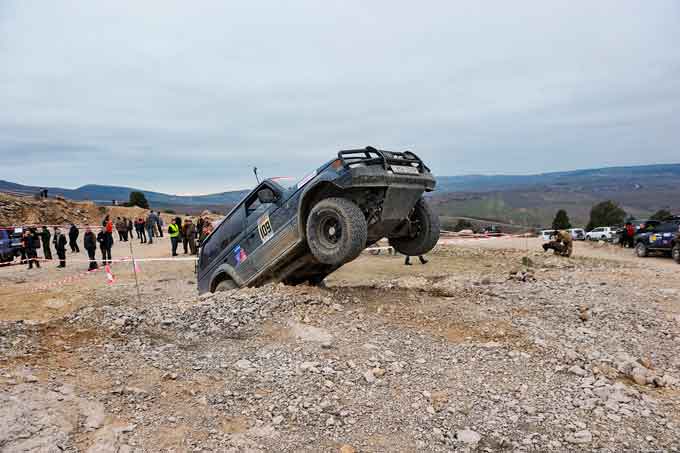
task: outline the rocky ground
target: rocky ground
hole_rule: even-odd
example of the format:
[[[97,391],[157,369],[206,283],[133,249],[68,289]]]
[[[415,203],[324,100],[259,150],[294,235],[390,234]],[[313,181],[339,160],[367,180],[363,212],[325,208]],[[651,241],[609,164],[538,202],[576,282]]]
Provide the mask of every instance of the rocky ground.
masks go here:
[[[400,257],[364,255],[329,278],[327,288],[271,286],[197,297],[192,264],[170,263],[144,272],[139,299],[132,278],[121,268],[116,285],[75,285],[33,297],[32,308],[61,301],[71,309],[54,311],[55,315],[17,318],[15,313],[0,324],[0,451],[32,451],[253,451],[405,452],[418,451],[680,451],[680,279],[663,258],[636,261],[622,251],[597,251],[597,258],[583,257],[592,245],[578,243],[575,258],[565,259],[533,251],[506,248],[501,244],[494,248],[468,243],[440,247],[426,265],[403,266]],[[15,269],[4,281],[23,286]]]

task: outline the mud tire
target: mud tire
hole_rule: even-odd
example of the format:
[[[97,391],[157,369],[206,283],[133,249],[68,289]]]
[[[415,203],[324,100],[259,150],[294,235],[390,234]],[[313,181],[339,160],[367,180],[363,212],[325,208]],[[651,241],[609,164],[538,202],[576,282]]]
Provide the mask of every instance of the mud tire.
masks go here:
[[[415,228],[411,235],[403,237],[389,239],[390,244],[399,253],[409,256],[418,256],[426,254],[434,248],[438,241],[440,236],[440,221],[438,216],[431,208],[424,198],[420,198],[414,207],[409,217]]]
[[[358,206],[348,199],[334,197],[321,200],[312,208],[308,216],[306,227],[307,242],[311,252],[320,263],[338,266],[357,258],[366,246],[367,238],[367,224],[364,215]]]
[[[237,289],[238,287],[234,281],[228,278],[227,279],[220,281],[215,288],[215,292],[222,292]]]

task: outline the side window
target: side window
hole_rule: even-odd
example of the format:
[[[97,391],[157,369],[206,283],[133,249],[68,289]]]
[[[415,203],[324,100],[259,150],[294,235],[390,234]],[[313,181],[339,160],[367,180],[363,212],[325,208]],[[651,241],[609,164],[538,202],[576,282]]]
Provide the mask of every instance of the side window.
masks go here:
[[[678,230],[678,223],[674,222],[666,222],[661,224],[656,227],[656,231],[663,232],[677,232]]]
[[[224,220],[222,224],[219,225],[216,230],[207,242],[203,245],[201,265],[204,267],[208,266],[243,230],[245,217],[245,210],[242,204],[229,218]]]
[[[256,217],[265,212],[274,201],[278,195],[277,193],[267,186],[262,186],[258,191],[254,193],[250,199],[245,202],[246,215],[249,219],[249,223],[251,217]]]
[[[225,220],[226,223],[224,227],[225,230],[220,237],[220,246],[222,249],[227,247],[242,231],[244,227],[245,213],[244,205],[240,205],[235,212],[233,212],[229,219]]]

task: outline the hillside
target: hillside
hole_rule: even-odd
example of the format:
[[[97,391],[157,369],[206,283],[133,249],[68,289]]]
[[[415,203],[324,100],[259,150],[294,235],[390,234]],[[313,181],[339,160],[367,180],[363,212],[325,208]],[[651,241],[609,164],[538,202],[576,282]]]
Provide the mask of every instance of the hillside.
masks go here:
[[[72,200],[83,200],[94,201],[98,203],[111,203],[112,200],[127,201],[131,191],[141,191],[153,207],[161,209],[170,208],[185,211],[185,207],[208,208],[214,208],[220,206],[227,206],[236,204],[248,191],[229,191],[213,194],[194,196],[182,196],[138,189],[129,187],[88,184],[75,189],[68,189],[56,187],[46,187],[51,195],[59,195]],[[8,192],[34,195],[41,189],[40,187],[23,185],[7,181],[0,180],[0,192]]]
[[[556,210],[562,208],[567,210],[574,225],[584,225],[588,220],[590,208],[597,202],[609,199],[619,202],[626,212],[640,219],[662,208],[680,212],[680,203],[677,196],[680,191],[680,164],[652,165],[601,168],[527,175],[487,175],[439,176],[437,190],[430,198],[440,214],[445,217],[445,225],[450,228],[458,215],[523,225],[546,226],[550,224]],[[154,209],[171,209],[181,214],[198,214],[204,209],[224,213],[245,195],[248,191],[233,191],[197,196],[181,196],[141,190]],[[129,194],[135,188],[89,184],[76,189],[50,188],[50,195],[58,194],[73,200],[91,200],[101,204],[110,204],[111,200],[128,200]],[[0,191],[30,194],[36,194],[39,188],[0,180]]]
[[[10,195],[5,193],[0,193],[0,226],[35,225],[66,225],[73,223],[80,225],[99,225],[106,214],[110,215],[113,219],[120,217],[132,218],[146,217],[150,211],[137,207],[109,206],[97,206],[94,202],[86,201],[76,201],[58,198],[38,199],[31,197]],[[166,214],[161,214],[167,225],[174,215]],[[211,221],[220,217],[212,214],[207,216]]]
[[[601,168],[520,176],[504,175],[486,176],[480,175],[445,177],[439,177],[437,191],[432,198],[438,212],[444,217],[444,223],[450,227],[457,216],[466,216],[539,227],[550,225],[557,209],[566,209],[574,226],[582,226],[587,223],[592,205],[610,199],[618,202],[627,213],[637,218],[643,218],[662,208],[675,212],[680,211],[680,201],[677,196],[680,190],[680,164],[656,165]]]

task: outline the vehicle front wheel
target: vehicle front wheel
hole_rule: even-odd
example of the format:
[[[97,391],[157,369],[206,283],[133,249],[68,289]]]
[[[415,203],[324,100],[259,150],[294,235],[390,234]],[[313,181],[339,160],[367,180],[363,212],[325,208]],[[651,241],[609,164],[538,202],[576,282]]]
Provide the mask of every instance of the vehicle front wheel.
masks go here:
[[[306,231],[308,245],[313,255],[320,263],[332,265],[341,265],[357,258],[366,246],[367,238],[367,223],[363,213],[355,203],[347,199],[334,197],[321,200],[311,209],[307,219]]]
[[[220,281],[215,288],[215,292],[220,292],[237,289],[237,287],[236,283],[232,280],[228,278],[227,279]]]
[[[676,243],[673,247],[672,250],[671,255],[672,253],[672,257],[676,262],[676,263],[680,264],[680,243]]]
[[[420,198],[409,215],[409,235],[402,237],[390,238],[389,241],[396,251],[407,256],[418,256],[426,254],[434,248],[440,236],[440,221],[437,215],[423,198]]]
[[[644,243],[640,242],[639,241],[635,248],[636,255],[639,257],[645,257],[648,255],[648,251],[647,247]]]

